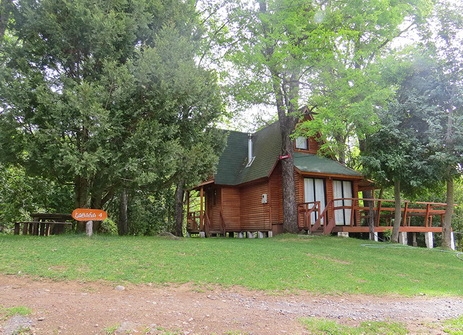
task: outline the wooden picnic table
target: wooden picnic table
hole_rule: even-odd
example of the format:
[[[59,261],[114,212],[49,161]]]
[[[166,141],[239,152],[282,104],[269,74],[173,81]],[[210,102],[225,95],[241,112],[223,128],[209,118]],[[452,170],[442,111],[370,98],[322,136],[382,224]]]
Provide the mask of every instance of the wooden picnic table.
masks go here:
[[[71,214],[61,213],[32,213],[31,215],[32,221],[23,221],[15,223],[14,234],[19,235],[21,231],[23,235],[33,235],[48,236],[52,234],[58,234],[63,232],[65,226],[73,225]]]

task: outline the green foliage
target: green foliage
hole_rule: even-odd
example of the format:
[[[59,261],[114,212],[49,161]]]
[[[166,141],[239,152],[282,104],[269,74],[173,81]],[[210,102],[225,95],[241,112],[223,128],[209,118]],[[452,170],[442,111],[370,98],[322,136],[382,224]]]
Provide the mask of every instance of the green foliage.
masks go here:
[[[462,61],[461,56],[463,51],[461,47],[463,39],[461,35],[461,26],[463,22],[463,3],[442,0],[437,2],[431,22],[422,31],[422,36],[424,47],[422,51],[435,61],[436,65],[428,69],[430,82],[426,88],[425,95],[427,99],[428,105],[434,105],[437,111],[429,121],[430,125],[429,137],[431,146],[435,152],[435,158],[447,167],[446,178],[452,178],[462,174],[463,159],[463,130],[460,124],[463,124],[462,75],[461,71]]]
[[[110,235],[116,235],[118,234],[117,223],[112,220],[109,217],[102,222],[99,230],[98,233]]]
[[[133,200],[130,205],[129,210],[129,230],[131,235],[156,235],[162,232],[171,231],[174,225],[173,219],[174,215],[174,190],[170,189],[156,192],[150,192],[150,194],[139,192],[133,195]]]
[[[383,237],[385,241],[390,241],[392,234],[392,230],[388,229],[389,230],[385,230],[383,234]]]
[[[456,253],[379,243],[363,244],[360,240],[328,237],[300,237],[289,235],[267,239],[202,239],[198,238],[170,239],[151,237],[122,237],[95,235],[91,238],[80,235],[59,235],[46,237],[22,236],[0,236],[0,251],[4,260],[0,264],[0,273],[6,274],[38,276],[60,280],[103,280],[122,283],[183,283],[188,282],[199,285],[214,284],[229,286],[237,285],[253,289],[270,291],[297,290],[331,294],[340,293],[422,295],[438,296],[463,295],[463,280],[461,276],[462,261],[456,257]]]
[[[351,150],[352,144],[358,145],[358,141],[363,141],[367,135],[376,131],[377,107],[385,105],[394,92],[394,82],[388,80],[391,71],[390,64],[396,64],[396,56],[390,51],[389,46],[401,33],[399,28],[406,20],[410,23],[420,20],[429,13],[430,1],[397,1],[393,3],[389,1],[378,0],[368,2],[350,1],[342,2],[325,11],[330,13],[325,16],[327,28],[333,31],[332,36],[326,35],[329,42],[329,53],[325,52],[321,66],[315,68],[316,75],[312,81],[312,91],[308,99],[309,106],[313,106],[318,114],[313,122],[306,122],[299,130],[311,136],[321,134],[322,146],[322,153],[334,155],[342,162],[355,166],[355,155]],[[394,76],[400,75],[400,71],[395,71]]]
[[[23,168],[13,166],[6,168],[0,166],[0,227],[8,231],[12,226],[13,222],[24,220],[30,220],[30,213],[42,211],[55,212],[70,212],[73,207],[71,186],[61,185],[53,181],[42,178],[28,176]]]
[[[168,191],[182,179],[187,183],[197,182],[212,172],[223,140],[218,140],[211,129],[224,112],[216,74],[196,64],[203,31],[193,2],[161,0],[114,1],[110,2],[82,0],[68,2],[20,0],[15,2],[15,20],[10,20],[7,29],[12,39],[2,39],[2,52],[0,56],[0,124],[1,160],[5,166],[16,165],[23,167],[27,176],[36,176],[59,185],[73,184],[75,207],[107,207],[123,189],[134,192],[139,189],[164,190]]]
[[[440,91],[435,91],[442,84],[439,80],[442,69],[431,57],[419,55],[421,50],[417,50],[412,62],[404,69],[405,75],[395,99],[384,109],[380,113],[380,123],[379,130],[367,138],[367,142],[362,159],[365,173],[374,178],[381,186],[392,186],[395,180],[400,180],[402,188],[406,195],[412,197],[425,188],[434,188],[439,187],[445,177],[447,166],[452,165],[452,161],[456,165],[455,157],[444,158],[446,126],[445,108],[447,97]]]
[[[371,177],[381,186],[386,187],[394,185],[394,180],[400,180],[402,188],[408,196],[413,196],[415,191],[437,184],[440,180],[432,164],[429,151],[426,147],[426,143],[422,143],[415,135],[415,129],[403,121],[402,116],[405,120],[410,117],[406,113],[396,117],[400,120],[390,122],[384,120],[381,127],[378,131],[367,138],[367,145],[362,153],[361,160],[364,169],[363,170],[366,175]],[[390,117],[394,112],[390,110],[386,111]]]
[[[377,118],[376,111],[379,106],[384,106],[394,93],[397,78],[392,79],[401,69],[391,70],[390,64],[397,64],[396,55],[384,57],[392,51],[389,47],[398,36],[415,24],[420,22],[430,14],[432,2],[428,0],[400,1],[377,0],[373,1],[342,1],[326,3],[322,1],[278,1],[238,2],[235,7],[224,1],[224,10],[227,14],[226,31],[220,30],[220,41],[227,50],[224,59],[233,63],[235,71],[224,75],[230,83],[230,93],[239,105],[264,104],[277,107],[279,120],[285,124],[284,115],[299,117],[297,105],[304,102],[317,113],[315,120],[302,124],[296,131],[296,135],[319,137],[322,145],[321,152],[353,167],[357,166],[355,150],[349,150],[376,130]]]
[[[455,235],[455,239],[459,250],[463,252],[463,177],[460,177],[455,184],[455,201],[456,205],[454,215],[452,222],[452,227],[454,231]]]

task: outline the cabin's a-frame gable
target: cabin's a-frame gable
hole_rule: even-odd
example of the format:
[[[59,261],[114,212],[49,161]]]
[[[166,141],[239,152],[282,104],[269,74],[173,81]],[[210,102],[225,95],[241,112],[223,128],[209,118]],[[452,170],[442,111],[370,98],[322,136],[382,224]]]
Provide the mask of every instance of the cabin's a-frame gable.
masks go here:
[[[233,131],[229,132],[226,146],[219,160],[217,171],[215,177],[215,183],[219,185],[239,185],[269,176],[278,160],[281,148],[281,137],[280,133],[279,122],[276,122],[252,134]]]
[[[236,185],[240,183],[240,172],[243,168],[246,161],[247,154],[247,141],[248,135],[245,133],[234,131],[230,131],[226,133],[227,139],[226,145],[219,159],[216,173],[214,177],[215,184],[222,185]]]

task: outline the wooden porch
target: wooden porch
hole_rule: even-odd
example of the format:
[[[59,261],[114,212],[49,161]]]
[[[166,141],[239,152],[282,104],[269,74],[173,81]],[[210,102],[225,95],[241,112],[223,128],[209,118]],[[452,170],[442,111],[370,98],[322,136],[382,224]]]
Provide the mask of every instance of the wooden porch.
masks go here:
[[[241,210],[239,194],[234,194],[222,202],[224,193],[211,188],[206,184],[205,188],[203,184],[192,192],[187,192],[186,199],[186,231],[188,236],[197,235],[204,237],[218,236],[239,237],[246,236],[250,238],[255,237],[269,237],[273,236],[273,227],[282,225],[274,225],[268,224],[269,220],[260,220],[258,226],[242,225],[241,216]],[[267,224],[263,223],[267,221]]]
[[[339,232],[356,233],[383,232],[393,229],[393,223],[395,211],[395,201],[386,199],[348,198],[341,198],[330,201],[322,210],[320,201],[298,204],[298,226],[301,231],[305,231],[312,233],[330,234]],[[415,202],[405,201],[401,203],[401,224],[399,230],[401,232],[423,233],[428,232],[442,232],[442,224],[444,219],[446,204],[434,202]]]
[[[221,221],[219,225],[213,225],[206,210],[205,192],[204,187],[200,187],[196,199],[198,199],[200,203],[192,204],[190,200],[190,192],[187,193],[187,216],[186,221],[187,223],[186,228],[188,235],[202,235],[206,236],[219,235],[225,235],[226,231],[224,221],[222,215],[220,215]]]

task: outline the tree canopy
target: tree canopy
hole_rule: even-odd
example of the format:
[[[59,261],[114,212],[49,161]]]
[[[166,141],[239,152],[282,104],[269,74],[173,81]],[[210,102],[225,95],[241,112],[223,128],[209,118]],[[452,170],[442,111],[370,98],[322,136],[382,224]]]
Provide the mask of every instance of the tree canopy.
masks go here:
[[[20,164],[30,175],[45,176],[62,184],[73,183],[75,197],[75,206],[101,208],[124,188],[141,189],[145,187],[168,188],[176,183],[179,175],[190,182],[201,179],[212,170],[218,147],[218,142],[210,130],[224,112],[215,73],[196,64],[203,32],[193,1],[158,0],[144,1],[88,1],[24,0],[15,2],[5,30],[0,57],[0,128],[1,154],[4,164]],[[196,160],[196,169],[193,175],[186,170],[184,160]]]
[[[96,0],[4,0],[0,5],[0,162],[6,178],[37,178],[36,183],[47,182],[64,193],[72,186],[74,197],[73,207],[111,208],[125,222],[132,203],[139,213],[150,207],[163,207],[173,215],[173,206],[163,205],[175,198],[177,212],[175,230],[180,235],[183,189],[212,174],[224,139],[214,130],[225,114],[223,99],[225,93],[242,108],[260,104],[273,107],[280,124],[282,142],[281,155],[289,158],[281,161],[283,173],[284,225],[286,231],[297,232],[292,138],[299,135],[317,135],[322,145],[321,154],[327,154],[352,167],[360,166],[353,153],[363,152],[365,170],[387,187],[400,181],[401,190],[408,195],[442,180],[446,180],[448,204],[453,204],[453,182],[462,172],[463,156],[462,75],[462,4],[448,0],[348,0],[340,1],[310,0],[201,1],[189,0]],[[396,45],[402,36],[413,36],[415,47],[403,50]],[[50,197],[50,209],[64,206],[54,197]],[[315,115],[312,121],[304,122],[303,110]],[[127,225],[122,223],[119,232],[128,233]]]
[[[322,134],[325,143],[341,162],[346,162],[345,154],[353,137],[363,139],[366,133],[373,131],[373,124],[377,117],[374,111],[375,106],[383,104],[393,91],[381,81],[380,70],[377,64],[386,46],[396,37],[425,16],[429,12],[430,2],[426,0],[389,2],[385,0],[328,2],[324,1],[285,1],[260,0],[251,3],[246,2],[234,7],[228,12],[227,21],[231,38],[224,44],[228,47],[225,58],[233,63],[237,79],[234,83],[235,98],[250,103],[264,103],[275,106],[280,124],[283,143],[282,154],[292,156],[292,144],[291,137],[300,118],[299,106],[308,104],[309,110],[317,113],[315,120],[298,127],[298,131],[306,135]],[[291,158],[283,161],[283,189],[285,228],[289,231],[297,230],[293,174],[293,162]]]
[[[446,182],[447,188],[447,208],[443,229],[443,247],[451,248],[451,239],[450,235],[454,204],[454,180],[461,176],[463,151],[463,130],[461,64],[461,28],[462,20],[461,9],[454,8],[452,3],[442,2],[437,4],[432,15],[420,31],[422,39],[419,47],[409,50],[407,56],[401,58],[401,62],[409,65],[402,68],[402,79],[394,100],[382,111],[378,131],[367,137],[363,160],[365,171],[383,185],[400,184],[401,188],[396,188],[396,198],[401,192],[412,197],[423,187],[433,188],[437,184]],[[396,221],[400,221],[400,216],[396,216]]]

